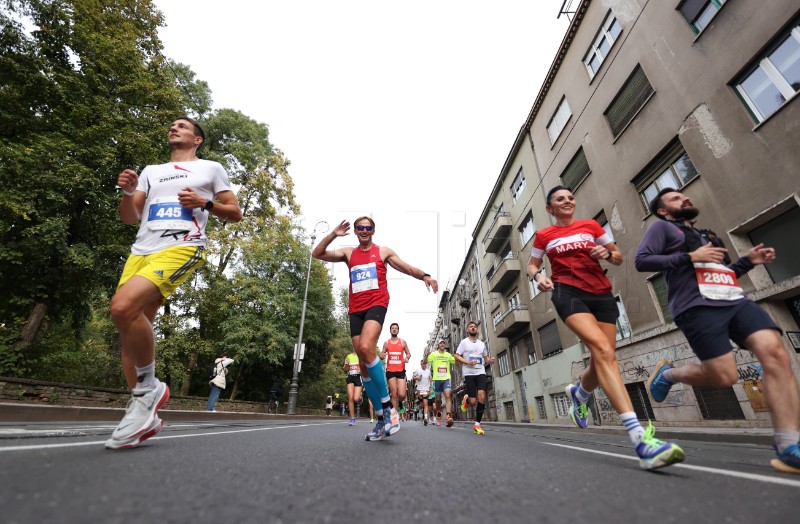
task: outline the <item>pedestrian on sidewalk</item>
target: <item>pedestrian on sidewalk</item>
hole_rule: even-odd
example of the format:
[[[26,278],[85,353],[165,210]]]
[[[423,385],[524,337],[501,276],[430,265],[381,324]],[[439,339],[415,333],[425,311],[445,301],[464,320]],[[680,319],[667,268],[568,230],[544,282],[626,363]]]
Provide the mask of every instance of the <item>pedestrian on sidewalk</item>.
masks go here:
[[[695,229],[695,221],[699,213],[689,197],[672,188],[665,188],[650,202],[650,211],[659,219],[648,228],[638,248],[635,261],[637,270],[644,272],[663,271],[667,285],[669,307],[675,323],[683,333],[700,362],[675,367],[666,359],[657,363],[647,383],[647,388],[655,402],[664,402],[673,384],[682,383],[694,386],[730,387],[739,381],[736,362],[729,340],[752,352],[763,368],[764,393],[774,427],[774,446],[778,456],[770,462],[777,471],[800,474],[800,389],[793,374],[789,355],[781,338],[782,331],[765,311],[745,296],[737,279],[758,265],[774,262],[775,249],[759,244],[751,248],[746,255],[732,264],[722,241],[712,231]]]
[[[330,394],[326,397],[325,404],[325,408],[326,416],[330,417],[334,404],[333,398]]]
[[[207,411],[211,412],[215,412],[215,405],[223,389],[226,389],[226,376],[228,372],[228,366],[234,362],[234,359],[229,358],[224,354],[215,360],[211,378],[209,382],[211,389],[207,404]]]

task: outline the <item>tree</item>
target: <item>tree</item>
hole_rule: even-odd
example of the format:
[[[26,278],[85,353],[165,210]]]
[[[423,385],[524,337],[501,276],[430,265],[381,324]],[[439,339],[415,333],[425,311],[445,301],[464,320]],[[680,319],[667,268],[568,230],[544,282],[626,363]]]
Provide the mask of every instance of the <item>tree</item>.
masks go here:
[[[2,0],[0,14],[0,74],[4,84],[0,91],[0,197],[0,285],[4,290],[4,299],[0,305],[0,322],[5,330],[0,339],[0,362],[6,362],[4,372],[18,364],[21,353],[29,349],[45,321],[66,322],[72,329],[65,339],[76,338],[90,315],[90,303],[98,293],[113,290],[135,230],[120,223],[117,216],[116,175],[126,167],[139,167],[164,155],[163,123],[181,112],[181,96],[162,54],[156,30],[163,20],[150,1],[127,2]],[[28,35],[19,20],[24,17],[35,27]]]

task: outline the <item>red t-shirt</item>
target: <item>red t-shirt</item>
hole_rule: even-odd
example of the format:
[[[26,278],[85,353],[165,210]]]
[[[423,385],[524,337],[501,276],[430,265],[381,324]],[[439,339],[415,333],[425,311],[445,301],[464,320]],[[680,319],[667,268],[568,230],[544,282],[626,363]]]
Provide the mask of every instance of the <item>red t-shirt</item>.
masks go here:
[[[382,306],[388,308],[389,298],[386,276],[387,269],[380,255],[380,246],[374,245],[367,251],[362,251],[359,246],[352,250],[348,264],[350,269],[349,304],[349,313],[361,312],[375,306]]]
[[[395,344],[391,339],[387,340],[386,345],[387,356],[386,359],[386,372],[401,372],[405,370],[405,353],[402,339],[398,338],[398,340]]]
[[[612,287],[599,262],[590,257],[589,252],[596,245],[604,246],[613,242],[613,238],[594,220],[578,220],[567,226],[551,226],[536,232],[532,252],[533,256],[541,259],[546,254],[551,264],[551,281],[576,287],[590,293],[601,294],[610,292]]]

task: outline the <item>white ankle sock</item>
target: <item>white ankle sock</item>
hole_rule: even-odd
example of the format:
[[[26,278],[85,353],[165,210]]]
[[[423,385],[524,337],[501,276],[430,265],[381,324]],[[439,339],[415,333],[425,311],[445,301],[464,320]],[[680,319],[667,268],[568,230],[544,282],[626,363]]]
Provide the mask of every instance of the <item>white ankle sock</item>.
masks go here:
[[[155,364],[154,362],[142,368],[137,367],[135,368],[137,376],[137,382],[136,389],[152,389],[156,387],[157,381],[155,377]]]
[[[634,445],[638,445],[642,441],[645,431],[639,422],[635,412],[620,413],[620,420],[627,431],[631,440]]]

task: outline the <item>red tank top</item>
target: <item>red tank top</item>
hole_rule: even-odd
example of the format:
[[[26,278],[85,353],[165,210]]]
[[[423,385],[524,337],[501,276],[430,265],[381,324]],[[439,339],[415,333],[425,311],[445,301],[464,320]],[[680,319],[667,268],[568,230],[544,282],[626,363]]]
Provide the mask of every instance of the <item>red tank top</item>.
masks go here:
[[[386,365],[386,372],[401,372],[405,370],[405,354],[402,339],[398,338],[398,342],[392,342],[392,339],[387,340],[386,345],[387,356]]]
[[[375,306],[382,306],[388,308],[389,298],[386,276],[386,267],[380,256],[380,246],[374,245],[367,251],[363,251],[357,246],[351,253],[349,262],[350,274],[349,299],[349,313],[355,313],[363,311]]]

